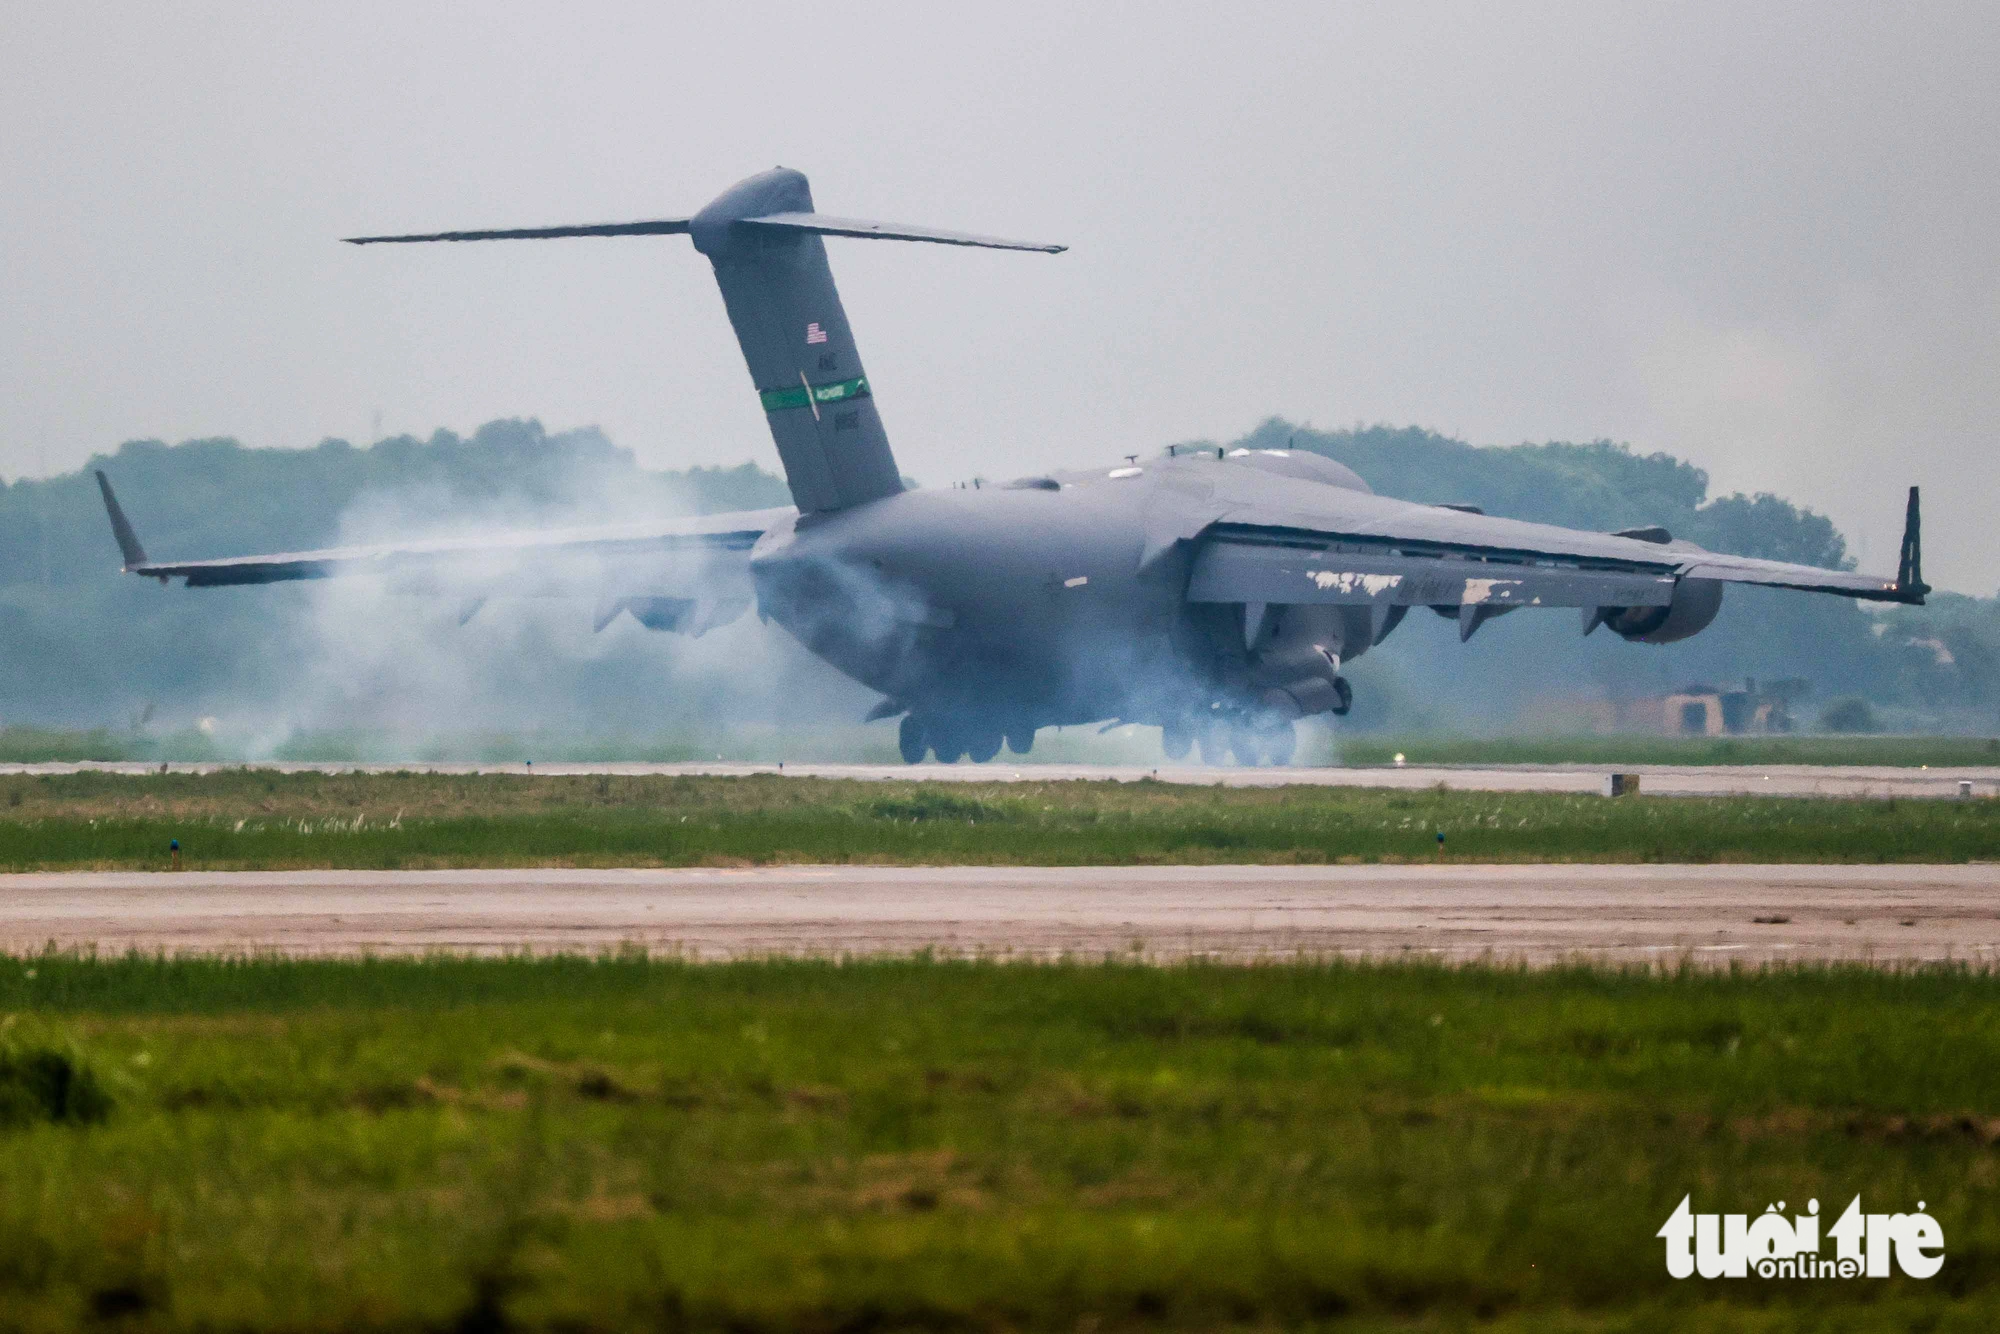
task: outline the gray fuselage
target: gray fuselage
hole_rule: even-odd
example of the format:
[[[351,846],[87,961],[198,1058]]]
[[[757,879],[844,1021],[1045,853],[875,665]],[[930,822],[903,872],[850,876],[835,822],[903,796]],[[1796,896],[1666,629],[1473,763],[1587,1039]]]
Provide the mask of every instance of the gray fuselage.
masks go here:
[[[1234,501],[1255,502],[1282,491],[1289,504],[1331,517],[1368,488],[1348,470],[1319,456],[1270,452],[1221,459],[1207,451],[1135,466],[1053,475],[1004,485],[909,491],[839,512],[802,516],[772,529],[754,549],[751,566],[761,612],[843,672],[912,711],[980,720],[994,727],[1064,725],[1112,718],[1151,723],[1211,710],[1254,707],[1273,680],[1260,679],[1259,666],[1287,640],[1283,624],[1246,625],[1244,606],[1188,602],[1189,540]],[[1340,661],[1359,655],[1369,644],[1367,613],[1347,608],[1284,608]],[[1330,678],[1333,668],[1314,661],[1311,673]]]

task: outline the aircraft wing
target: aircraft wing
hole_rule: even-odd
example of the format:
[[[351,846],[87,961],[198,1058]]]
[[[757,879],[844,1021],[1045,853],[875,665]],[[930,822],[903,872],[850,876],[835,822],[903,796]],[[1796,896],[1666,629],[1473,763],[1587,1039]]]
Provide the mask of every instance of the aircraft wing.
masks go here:
[[[1710,552],[1651,528],[1606,535],[1364,495],[1343,495],[1336,510],[1316,512],[1288,504],[1231,504],[1196,545],[1188,600],[1264,604],[1332,603],[1390,608],[1420,605],[1460,609],[1464,634],[1493,612],[1524,606],[1600,608],[1668,606],[1681,579],[1758,584],[1879,601],[1920,604],[1929,589],[1921,581],[1919,500],[1910,489],[1900,568],[1895,578]]]
[[[473,610],[488,597],[571,596],[595,599],[598,629],[627,609],[648,628],[686,630],[697,634],[742,612],[752,599],[747,560],[751,549],[766,530],[796,513],[786,508],[668,519],[644,524],[500,533],[190,561],[160,561],[149,558],[101,469],[96,474],[127,573],[158,579],[163,584],[180,577],[188,587],[221,587],[343,577],[372,578],[399,592],[435,594],[464,598]]]

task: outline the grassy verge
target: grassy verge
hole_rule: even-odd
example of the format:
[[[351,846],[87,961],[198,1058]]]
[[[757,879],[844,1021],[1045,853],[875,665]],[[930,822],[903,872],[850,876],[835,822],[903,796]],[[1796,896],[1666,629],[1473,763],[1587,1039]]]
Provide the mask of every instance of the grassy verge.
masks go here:
[[[1336,739],[1339,762],[1351,765],[1389,765],[1400,752],[1411,765],[1503,765],[1526,764],[1643,765],[1777,765],[1935,767],[2000,765],[2000,739],[1971,737],[1817,736],[1668,737],[1639,735],[1585,735],[1570,737],[1467,737],[1342,735]]]
[[[282,774],[242,770],[205,774],[0,776],[0,870],[165,868],[176,840],[190,869],[720,865],[775,863],[1001,864],[1310,863],[1436,859],[1463,861],[1960,861],[2000,857],[2000,801],[1635,798],[1301,787],[1259,789],[1097,782],[926,784],[758,777],[576,777]]]
[[[1990,1329],[2000,1288],[2000,1196],[1996,1196],[2000,979],[1959,969],[1657,974],[1342,964],[1255,967],[791,962],[701,967],[628,955],[587,959],[316,962],[42,958],[0,960],[0,1090],[25,1057],[58,1061],[95,1094],[0,1119],[0,1325],[61,1329],[111,1317],[154,1328],[989,1329],[1296,1326],[1543,1329]],[[1653,1232],[1688,1192],[1699,1210],[1756,1213],[1777,1200],[1907,1211],[1921,1198],[1945,1231],[1947,1264],[1935,1280],[1672,1282]]]

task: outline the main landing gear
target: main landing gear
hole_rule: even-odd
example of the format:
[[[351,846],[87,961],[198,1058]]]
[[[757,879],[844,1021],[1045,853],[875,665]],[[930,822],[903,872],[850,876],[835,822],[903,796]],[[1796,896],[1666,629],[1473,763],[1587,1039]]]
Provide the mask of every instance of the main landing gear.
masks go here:
[[[1178,762],[1185,759],[1198,747],[1201,763],[1216,767],[1233,761],[1240,766],[1290,765],[1296,753],[1296,731],[1294,722],[1270,712],[1248,715],[1224,716],[1195,720],[1175,720],[1162,725],[1162,747],[1167,759]]]
[[[1199,722],[1177,721],[1162,725],[1162,747],[1167,759],[1177,762],[1184,761],[1198,745],[1202,764],[1225,765],[1233,755],[1237,764],[1254,765],[1266,762],[1277,765],[1289,764],[1295,750],[1295,735],[1292,723],[1281,718],[1262,721],[1216,719]]]
[[[937,762],[949,764],[968,757],[975,763],[986,763],[997,757],[1003,745],[1016,754],[1027,754],[1032,747],[1036,729],[1024,723],[1001,726],[981,722],[907,714],[899,726],[898,747],[902,759],[909,764],[921,763],[927,754],[934,754]]]
[[[1203,764],[1222,765],[1232,756],[1238,766],[1253,767],[1262,764],[1281,766],[1290,764],[1295,754],[1296,736],[1294,722],[1280,717],[1260,717],[1212,723],[1199,738]]]

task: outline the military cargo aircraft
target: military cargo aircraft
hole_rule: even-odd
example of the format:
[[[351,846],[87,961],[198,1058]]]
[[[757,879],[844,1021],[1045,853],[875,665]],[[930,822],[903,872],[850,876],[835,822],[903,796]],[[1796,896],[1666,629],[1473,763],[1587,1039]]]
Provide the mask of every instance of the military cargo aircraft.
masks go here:
[[[651,629],[698,634],[754,608],[842,672],[882,693],[870,721],[899,717],[903,758],[989,761],[1005,746],[1025,754],[1040,727],[1118,721],[1159,726],[1168,757],[1288,763],[1297,718],[1347,712],[1353,696],[1341,668],[1385,639],[1415,607],[1455,620],[1463,641],[1494,617],[1526,608],[1579,609],[1583,634],[1603,627],[1633,643],[1661,644],[1696,634],[1716,617],[1726,583],[1756,584],[1880,601],[1921,604],[1918,491],[1910,489],[1900,564],[1895,579],[1709,552],[1657,528],[1592,533],[1378,496],[1350,469],[1316,453],[1286,450],[1175,450],[1165,457],[968,488],[906,489],[829,268],[823,237],[861,237],[1057,253],[1065,248],[819,214],[802,173],[782,168],[745,179],[690,217],[625,223],[348,238],[355,244],[685,235],[711,263],[796,506],[619,527],[192,561],[151,561],[101,471],[97,474],[126,572],[202,588],[357,575],[464,599],[546,593],[591,598],[599,629],[626,612]]]

